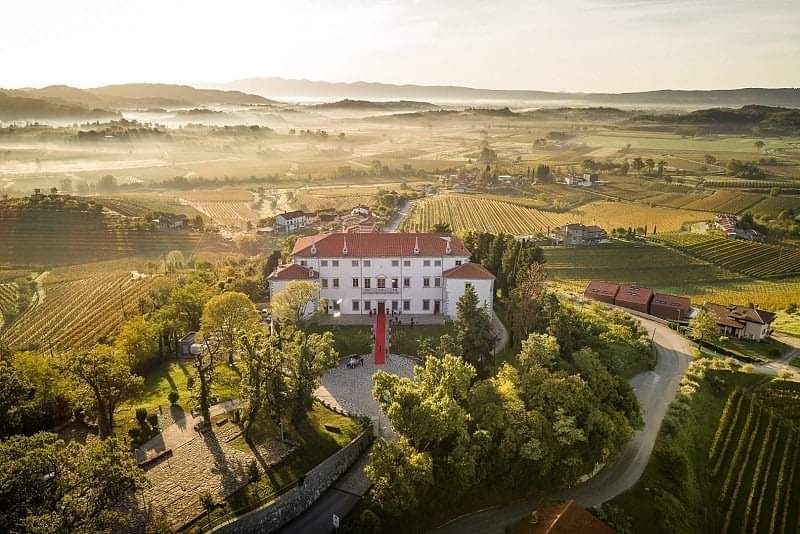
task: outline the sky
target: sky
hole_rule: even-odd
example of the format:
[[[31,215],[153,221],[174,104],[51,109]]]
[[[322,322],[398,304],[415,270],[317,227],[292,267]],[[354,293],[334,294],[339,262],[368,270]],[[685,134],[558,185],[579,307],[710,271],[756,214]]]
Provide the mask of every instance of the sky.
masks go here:
[[[800,7],[797,0],[402,0],[224,0],[6,0],[0,19],[0,88],[64,84],[85,87],[127,82],[220,83],[250,77],[273,76],[319,80],[461,85],[482,88],[598,92],[619,92],[661,89],[697,89],[800,86]]]

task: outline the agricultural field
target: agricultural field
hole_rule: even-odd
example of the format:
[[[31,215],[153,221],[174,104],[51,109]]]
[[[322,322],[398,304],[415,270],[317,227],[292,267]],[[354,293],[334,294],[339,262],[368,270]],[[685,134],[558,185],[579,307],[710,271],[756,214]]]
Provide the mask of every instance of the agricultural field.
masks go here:
[[[795,247],[774,245],[741,240],[737,240],[705,234],[672,233],[659,234],[650,237],[655,241],[677,249],[691,256],[713,263],[731,271],[738,272],[757,278],[781,277],[800,274],[800,249]]]
[[[776,318],[772,325],[773,329],[779,332],[785,333],[796,337],[800,337],[800,313],[796,312],[792,313],[788,313],[787,311],[778,311]],[[800,293],[798,293],[797,300],[800,301]]]
[[[87,277],[83,279],[45,284],[44,298],[29,307],[6,328],[0,338],[11,346],[17,348],[39,348],[43,350],[56,350],[90,346],[100,341],[108,339],[125,320],[138,312],[139,298],[145,295],[161,277],[154,276],[141,276],[130,273],[107,273]]]
[[[764,198],[762,195],[728,190],[726,191],[717,191],[710,195],[704,197],[687,203],[683,207],[687,209],[709,211],[717,213],[740,213],[757,204]]]
[[[737,389],[729,396],[708,454],[710,477],[719,491],[718,504],[722,521],[720,532],[740,531],[745,532],[795,532],[800,518],[800,474],[797,469],[800,452],[800,436],[796,424],[800,411],[800,384],[789,382],[777,382],[759,388],[755,394]]]
[[[684,224],[706,220],[708,216],[702,213],[695,211],[662,207],[652,207],[639,203],[624,203],[601,201],[587,204],[570,213],[572,217],[571,222],[580,222],[584,224],[594,224],[608,230],[614,228],[634,228],[647,226],[651,231],[667,232],[680,230]]]
[[[447,223],[456,232],[478,231],[498,233],[502,232],[517,235],[527,235],[545,232],[549,229],[571,221],[571,216],[564,214],[557,214],[519,206],[514,204],[467,195],[442,195],[428,198],[417,203],[409,217],[404,221],[403,230],[428,231],[437,223]]]
[[[783,210],[800,210],[800,196],[770,196],[765,198],[760,202],[755,205],[749,210],[755,216],[777,217]]]

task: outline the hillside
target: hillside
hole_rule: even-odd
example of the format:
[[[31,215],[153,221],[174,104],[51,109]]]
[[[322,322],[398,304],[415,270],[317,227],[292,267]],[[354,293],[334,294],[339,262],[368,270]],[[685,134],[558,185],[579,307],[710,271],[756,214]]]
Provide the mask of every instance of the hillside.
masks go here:
[[[739,106],[751,104],[800,108],[800,89],[788,88],[750,88],[723,90],[701,90],[697,91],[667,90],[621,93],[584,93],[523,90],[485,89],[458,86],[373,83],[360,81],[347,83],[265,77],[239,80],[221,85],[225,88],[239,90],[270,97],[296,97],[330,99],[396,99],[429,100],[435,102],[459,100],[473,101],[482,100],[505,100],[551,102],[560,107],[565,100],[578,105],[610,105],[697,108],[716,106]]]
[[[120,118],[120,114],[109,110],[85,107],[81,105],[67,103],[61,100],[53,101],[23,96],[17,96],[13,93],[0,91],[0,120],[9,121],[25,120],[32,121],[52,119],[73,120],[99,120]]]
[[[424,110],[437,110],[439,106],[426,102],[404,100],[394,101],[378,101],[362,100],[344,99],[334,102],[318,104],[308,106],[313,109],[324,110],[343,110],[366,111],[406,111],[411,110],[415,111]]]
[[[800,132],[800,110],[781,107],[774,107],[758,105],[746,105],[737,109],[729,108],[714,108],[697,110],[684,114],[661,114],[639,115],[633,118],[633,122],[644,122],[648,121],[671,124],[705,126],[716,131],[744,131],[757,127],[761,130],[767,132],[771,131],[790,134]]]

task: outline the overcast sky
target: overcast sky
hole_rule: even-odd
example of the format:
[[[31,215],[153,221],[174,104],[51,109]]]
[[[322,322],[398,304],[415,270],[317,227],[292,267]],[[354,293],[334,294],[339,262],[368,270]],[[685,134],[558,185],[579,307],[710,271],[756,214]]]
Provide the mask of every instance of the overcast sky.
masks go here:
[[[615,92],[666,88],[689,89],[800,86],[800,0],[383,0],[222,0],[6,0],[0,12],[0,87],[21,87],[61,83],[84,87],[123,82],[223,82],[247,77],[274,76],[322,80],[464,85],[472,87]]]

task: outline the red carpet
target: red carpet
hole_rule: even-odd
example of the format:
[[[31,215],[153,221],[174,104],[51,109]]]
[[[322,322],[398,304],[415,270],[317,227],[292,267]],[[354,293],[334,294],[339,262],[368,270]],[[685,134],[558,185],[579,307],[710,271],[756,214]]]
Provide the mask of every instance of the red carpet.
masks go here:
[[[374,361],[375,364],[382,364],[385,362],[386,342],[386,321],[385,312],[378,312],[376,316],[375,329]]]

